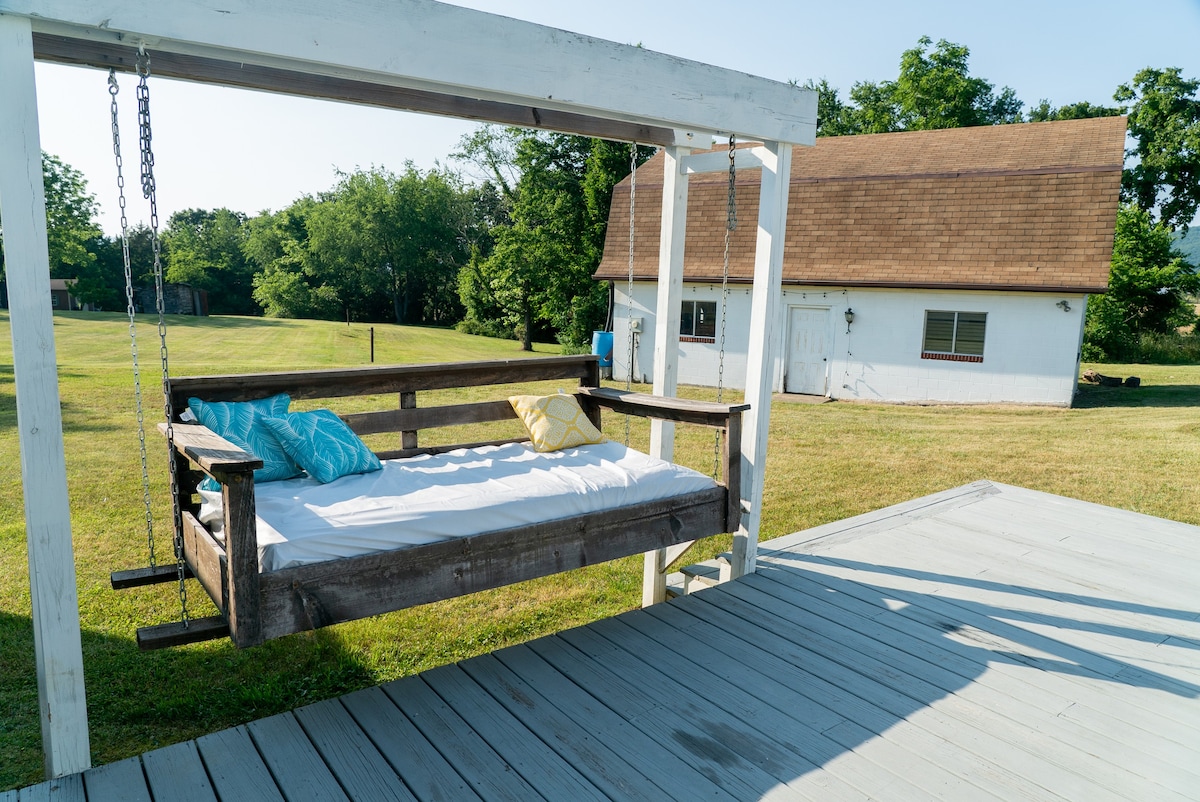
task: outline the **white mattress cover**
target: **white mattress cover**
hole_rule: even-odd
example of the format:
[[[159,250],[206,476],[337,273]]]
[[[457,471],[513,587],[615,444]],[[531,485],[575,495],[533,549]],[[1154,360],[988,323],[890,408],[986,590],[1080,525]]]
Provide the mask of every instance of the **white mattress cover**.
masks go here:
[[[698,472],[642,454],[614,441],[541,454],[522,443],[467,449],[384,462],[382,471],[343,477],[325,485],[306,477],[255,485],[260,569],[268,571],[527,525],[702,491],[716,486],[714,480]],[[220,494],[202,492],[201,521],[220,521]]]

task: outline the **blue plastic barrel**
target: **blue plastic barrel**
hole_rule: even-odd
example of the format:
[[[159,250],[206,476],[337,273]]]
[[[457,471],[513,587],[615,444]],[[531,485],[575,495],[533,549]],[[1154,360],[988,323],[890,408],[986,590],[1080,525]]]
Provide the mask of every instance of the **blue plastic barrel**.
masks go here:
[[[613,333],[606,331],[594,331],[592,342],[592,354],[600,356],[599,366],[603,368],[611,368],[613,364],[613,350],[614,346]]]

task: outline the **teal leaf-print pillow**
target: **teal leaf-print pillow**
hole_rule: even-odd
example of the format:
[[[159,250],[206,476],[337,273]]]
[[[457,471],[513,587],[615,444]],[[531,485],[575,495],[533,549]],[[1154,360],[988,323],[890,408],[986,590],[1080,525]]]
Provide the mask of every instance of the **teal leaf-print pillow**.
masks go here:
[[[326,408],[310,412],[292,413],[282,417],[264,419],[263,424],[268,427],[288,454],[307,471],[310,476],[325,484],[342,476],[380,470],[382,466],[378,458],[336,414]]]
[[[264,466],[254,472],[254,481],[258,483],[293,478],[301,473],[301,468],[282,446],[271,431],[262,424],[264,420],[278,418],[287,414],[290,401],[288,394],[279,394],[272,397],[244,402],[207,402],[195,397],[188,399],[189,407],[200,423],[235,445],[263,461]]]

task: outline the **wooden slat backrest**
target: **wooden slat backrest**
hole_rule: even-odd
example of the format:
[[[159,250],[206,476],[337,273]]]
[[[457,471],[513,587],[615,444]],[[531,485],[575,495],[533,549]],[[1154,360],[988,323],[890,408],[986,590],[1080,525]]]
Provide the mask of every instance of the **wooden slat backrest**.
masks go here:
[[[415,406],[415,395],[418,391],[514,384],[567,379],[577,379],[580,386],[594,387],[599,385],[598,357],[589,355],[544,358],[393,366],[267,373],[179,377],[171,380],[172,402],[177,415],[186,407],[189,396],[211,402],[252,400],[286,392],[294,400],[302,400],[399,393],[402,404],[380,411],[345,414],[343,419],[360,435],[390,432],[405,432],[405,447],[415,447],[415,432],[422,429],[511,419],[515,416],[505,397],[494,401],[424,407]]]

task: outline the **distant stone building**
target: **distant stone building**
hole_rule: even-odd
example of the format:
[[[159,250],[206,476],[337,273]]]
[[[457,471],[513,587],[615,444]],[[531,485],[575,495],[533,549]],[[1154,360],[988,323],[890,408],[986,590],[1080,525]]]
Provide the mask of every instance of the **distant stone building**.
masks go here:
[[[187,284],[165,284],[164,289],[164,310],[165,314],[204,316],[209,315],[207,291],[194,288]],[[139,288],[136,293],[136,300],[139,311],[146,313],[157,312],[155,287],[151,286]]]

